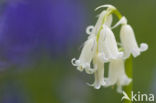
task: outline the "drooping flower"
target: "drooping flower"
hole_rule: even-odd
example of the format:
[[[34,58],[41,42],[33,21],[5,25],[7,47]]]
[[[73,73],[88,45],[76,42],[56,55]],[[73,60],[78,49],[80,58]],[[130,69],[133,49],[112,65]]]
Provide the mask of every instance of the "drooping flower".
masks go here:
[[[94,55],[95,55],[97,46],[96,38],[94,37],[92,38],[87,40],[84,44],[84,46],[80,55],[79,59],[77,61],[74,57],[72,60],[72,64],[75,66],[77,66],[77,69],[81,71],[84,71],[82,70],[86,69],[86,72],[90,74],[90,73],[94,72],[92,70],[94,69],[91,69],[90,64],[92,60]]]
[[[104,61],[101,61],[97,55],[96,58],[95,56],[93,63],[94,61],[94,69],[96,70],[94,74],[94,79],[95,77],[94,83],[89,86],[92,86],[96,89],[100,89],[101,86],[105,86],[106,82],[105,84],[104,75]]]
[[[127,24],[123,24],[121,28],[120,35],[121,42],[124,49],[124,54],[125,58],[128,58],[130,55],[131,53],[134,57],[138,57],[136,56],[140,55],[140,53],[147,50],[148,49],[148,45],[145,43],[141,43],[139,48],[138,46],[137,43],[134,33],[134,32],[131,26]]]
[[[140,55],[140,53],[146,51],[148,49],[148,45],[145,43],[141,43],[139,48],[139,46],[138,46],[135,36],[133,29],[128,23],[127,25],[127,21],[126,17],[123,16],[116,24],[116,25],[113,26],[112,29],[120,25],[121,23],[122,27],[121,25],[120,35],[121,45],[123,47],[124,51],[124,58],[128,58],[132,53],[133,57],[138,57],[136,56]]]
[[[98,47],[99,47],[98,50],[99,54],[101,54],[105,55],[103,57],[101,56],[103,55],[99,56],[103,58],[104,61],[114,59],[118,59],[116,58],[122,57],[123,53],[118,51],[117,43],[113,32],[112,31],[108,26],[104,24],[103,27],[103,28],[100,34],[99,38]]]
[[[133,80],[127,76],[125,70],[124,60],[120,59],[116,59],[118,60],[113,60],[110,62],[109,67],[108,78],[106,80],[106,84],[107,86],[111,86],[116,84],[117,86],[117,91],[120,93],[122,93],[122,86],[129,85],[129,83]]]

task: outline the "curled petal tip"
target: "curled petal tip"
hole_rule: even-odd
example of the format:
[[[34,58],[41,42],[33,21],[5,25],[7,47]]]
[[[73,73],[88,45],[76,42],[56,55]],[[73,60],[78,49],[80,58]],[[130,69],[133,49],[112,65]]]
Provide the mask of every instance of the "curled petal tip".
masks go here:
[[[76,62],[75,64],[76,60],[74,57],[71,61],[72,65],[75,66],[76,66]]]
[[[90,25],[92,26],[88,26],[86,29],[86,33],[89,35],[91,35],[94,29],[94,26]]]
[[[142,52],[147,50],[148,49],[148,45],[146,43],[142,43],[140,46],[140,51]]]
[[[95,10],[96,11],[101,8],[105,8],[106,7],[107,8],[116,9],[113,5],[107,4],[106,5],[102,5],[97,7]]]

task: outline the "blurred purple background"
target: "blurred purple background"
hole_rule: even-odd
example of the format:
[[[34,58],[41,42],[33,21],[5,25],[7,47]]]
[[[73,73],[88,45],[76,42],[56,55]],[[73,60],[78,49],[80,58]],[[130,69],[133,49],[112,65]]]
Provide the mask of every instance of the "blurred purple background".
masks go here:
[[[80,36],[82,35],[82,31],[84,26],[83,24],[85,20],[85,13],[83,5],[79,1],[67,0],[18,0],[13,1],[8,1],[5,5],[4,10],[1,15],[0,26],[1,27],[0,32],[0,48],[1,52],[0,53],[1,63],[4,68],[5,62],[10,65],[21,65],[25,64],[30,63],[34,60],[38,59],[43,55],[47,55],[52,57],[50,58],[57,58],[57,56],[62,55],[60,56],[65,55],[66,51],[78,41]]]

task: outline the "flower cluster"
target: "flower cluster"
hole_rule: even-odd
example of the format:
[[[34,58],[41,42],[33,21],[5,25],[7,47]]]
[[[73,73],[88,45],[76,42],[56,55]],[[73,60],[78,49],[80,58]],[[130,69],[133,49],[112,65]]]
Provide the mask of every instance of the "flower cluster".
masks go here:
[[[106,7],[107,9],[102,11],[99,16],[97,22],[94,26],[88,26],[85,33],[89,34],[88,38],[84,44],[83,48],[80,55],[79,59],[77,59],[73,58],[71,62],[75,66],[76,66],[79,71],[81,71],[85,70],[87,74],[94,74],[95,78],[94,84],[89,84],[98,90],[101,86],[106,87],[111,86],[116,84],[117,86],[117,90],[120,94],[122,91],[122,86],[129,85],[129,83],[133,80],[127,76],[125,71],[125,67],[124,63],[126,59],[128,59],[131,55],[135,57],[139,56],[141,52],[145,51],[148,49],[148,45],[144,43],[140,44],[140,48],[137,44],[134,33],[132,28],[128,23],[127,25],[127,21],[126,17],[122,16],[114,6],[110,5],[103,5],[95,9],[97,10]],[[118,26],[121,25],[120,36],[120,43],[117,42],[113,32],[112,29]],[[105,63],[109,63],[109,68],[108,77],[104,77],[104,65]],[[112,15],[113,13],[117,15],[119,19],[119,20],[112,28]]]

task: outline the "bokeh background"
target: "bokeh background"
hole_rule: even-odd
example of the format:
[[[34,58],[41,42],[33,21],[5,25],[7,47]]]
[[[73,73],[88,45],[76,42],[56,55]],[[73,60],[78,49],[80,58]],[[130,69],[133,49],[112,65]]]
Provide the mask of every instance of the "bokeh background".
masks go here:
[[[76,70],[76,68],[71,65],[71,59],[74,57],[78,58],[84,41],[86,40],[87,36],[84,29],[89,25],[94,25],[97,19],[96,17],[101,11],[95,12],[94,10],[97,6],[105,4],[111,4],[117,7],[121,13],[128,18],[128,23],[131,24],[134,29],[138,43],[145,42],[149,43],[149,50],[133,60],[133,84],[134,86],[133,91],[137,93],[139,91],[142,93],[156,93],[156,39],[156,12],[155,14],[156,6],[156,0],[0,0],[0,103],[120,103],[122,95],[117,93],[113,87],[107,88],[101,88],[100,90],[96,90],[85,84],[93,82],[93,75],[87,75]],[[117,36],[119,31],[115,30]]]

